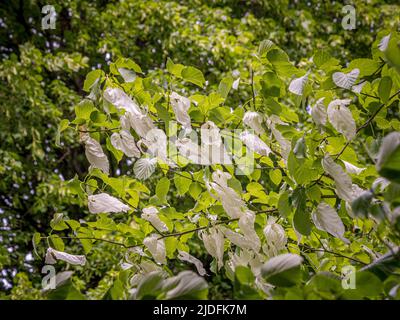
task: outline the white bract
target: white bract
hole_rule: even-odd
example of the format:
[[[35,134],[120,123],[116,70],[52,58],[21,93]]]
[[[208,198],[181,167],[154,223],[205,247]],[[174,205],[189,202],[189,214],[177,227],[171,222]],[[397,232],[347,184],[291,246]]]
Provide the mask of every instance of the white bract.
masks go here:
[[[97,168],[104,172],[104,173],[109,174],[109,162],[107,157],[103,151],[103,150],[99,142],[92,138],[87,134],[86,133],[81,136],[81,140],[84,142],[85,146],[85,153],[86,157],[90,164],[90,168]]]
[[[55,264],[57,260],[61,260],[69,263],[73,265],[79,265],[84,266],[86,263],[86,257],[83,255],[75,255],[69,254],[65,252],[58,251],[54,249],[49,247],[47,250],[45,259],[45,263],[48,264]]]
[[[205,248],[210,255],[216,259],[217,263],[217,267],[218,271],[223,265],[224,245],[224,235],[218,228],[214,227],[206,231],[200,231],[199,236],[202,240]]]
[[[383,37],[379,43],[378,46],[379,50],[383,52],[386,51],[391,37],[391,34],[388,35]]]
[[[289,87],[289,91],[295,94],[300,96],[303,94],[304,88],[308,80],[309,72],[309,70],[304,76],[297,78],[293,79],[290,84]]]
[[[178,250],[178,258],[179,260],[188,262],[194,264],[196,268],[198,273],[202,276],[206,275],[206,271],[203,266],[202,262],[198,259],[191,255],[187,252],[180,250]]]
[[[103,97],[109,102],[116,106],[118,110],[125,110],[124,118],[121,122],[125,122],[124,126],[126,130],[127,123],[140,137],[145,137],[150,130],[155,129],[155,127],[152,121],[131,98],[122,90],[118,88],[107,88],[104,92]]]
[[[212,121],[208,121],[202,125],[200,130],[201,138],[201,164],[205,165],[220,164],[231,164],[232,162],[230,157],[226,151],[222,139],[219,128]]]
[[[351,140],[355,137],[356,133],[356,125],[353,117],[351,112],[347,106],[352,101],[349,99],[343,99],[345,100],[336,99],[329,103],[327,111],[329,120],[332,125],[337,131],[341,133],[345,136],[347,140]]]
[[[142,211],[141,218],[151,223],[153,227],[154,227],[159,231],[164,232],[168,231],[168,228],[164,222],[160,219],[158,215],[158,211],[155,207],[151,206],[151,207],[144,208]]]
[[[228,173],[217,170],[213,172],[212,177],[213,181],[205,183],[211,195],[220,201],[225,211],[230,218],[238,218],[242,216],[245,203],[241,198],[235,191],[235,190],[228,186],[227,182],[232,176]],[[216,196],[211,192],[215,190]]]
[[[377,160],[376,167],[379,172],[382,168],[385,162],[392,156],[394,151],[400,147],[400,132],[391,132],[382,139],[382,142],[377,156]]]
[[[141,158],[136,161],[133,168],[136,178],[140,180],[145,180],[147,179],[154,173],[157,162],[157,158]]]
[[[262,268],[261,272],[264,277],[269,277],[300,266],[304,258],[296,254],[286,253],[288,254],[282,254],[272,258],[267,261]]]
[[[247,210],[240,216],[238,224],[241,231],[244,235],[246,239],[250,244],[252,249],[257,252],[260,250],[261,244],[260,240],[254,228],[255,216],[255,215],[252,211],[248,210]]]
[[[289,155],[291,150],[291,142],[283,136],[281,132],[275,127],[277,124],[281,125],[285,125],[285,124],[279,117],[275,115],[271,115],[267,120],[267,125],[270,129],[273,135],[279,144],[280,145],[282,157],[287,161]]]
[[[158,235],[154,234],[153,234],[143,239],[143,243],[147,248],[156,262],[162,264],[166,264],[166,253],[165,244],[163,239],[159,239]]]
[[[239,135],[240,140],[252,151],[263,156],[267,156],[271,153],[271,149],[267,146],[265,142],[263,141],[257,136],[253,134],[246,130]]]
[[[254,250],[254,244],[250,241],[243,235],[228,228],[221,225],[220,229],[223,233],[226,238],[235,245],[242,249]]]
[[[176,119],[184,128],[189,129],[191,128],[191,120],[189,114],[188,116],[188,111],[190,107],[190,100],[187,98],[180,95],[173,91],[171,95],[170,93],[170,101],[176,117]]]
[[[134,138],[127,130],[122,130],[118,133],[113,133],[111,136],[110,141],[114,148],[123,152],[126,156],[130,157],[134,157],[136,158],[140,157],[140,152],[136,145]]]
[[[326,173],[330,175],[334,179],[336,187],[335,191],[340,198],[346,201],[352,201],[352,181],[350,177],[343,169],[340,165],[336,164],[332,158],[327,154],[322,161],[322,165]]]
[[[345,228],[343,223],[336,211],[330,206],[323,202],[317,206],[316,210],[312,213],[312,218],[315,225],[319,230],[325,231],[347,243],[349,243],[348,239],[344,237]]]
[[[365,168],[360,168],[346,161],[342,160],[345,166],[346,170],[349,174],[354,174],[358,175],[363,171],[367,169]]]
[[[338,72],[333,73],[332,78],[334,83],[339,87],[346,89],[351,89],[352,87],[355,83],[359,75],[360,71],[357,67],[349,72],[348,73]]]
[[[90,213],[109,213],[126,212],[130,210],[130,207],[122,202],[116,198],[104,193],[93,195],[88,195],[88,207]]]
[[[257,112],[249,111],[245,113],[243,117],[243,123],[252,129],[258,134],[260,135],[265,133],[265,131],[263,127],[262,126],[263,119],[262,115]]]
[[[326,108],[323,102],[323,100],[326,98],[320,98],[315,104],[313,108],[311,110],[311,115],[315,123],[320,126],[325,126],[327,121],[327,113]]]
[[[266,225],[263,231],[266,239],[266,243],[264,244],[262,248],[264,252],[268,257],[272,257],[278,255],[281,250],[284,249],[287,243],[287,239],[284,228],[276,222],[276,217],[269,217]]]
[[[232,89],[237,90],[240,82],[240,77],[236,79],[232,84]]]

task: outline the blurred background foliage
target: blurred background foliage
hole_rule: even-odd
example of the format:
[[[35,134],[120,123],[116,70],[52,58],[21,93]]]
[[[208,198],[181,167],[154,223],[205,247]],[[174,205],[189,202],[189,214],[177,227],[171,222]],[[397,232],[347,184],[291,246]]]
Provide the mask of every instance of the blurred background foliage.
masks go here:
[[[283,48],[294,63],[300,65],[310,58],[316,49],[329,48],[332,54],[344,62],[369,55],[371,45],[380,29],[398,27],[400,16],[400,6],[396,0],[388,1],[375,0],[351,2],[357,12],[357,29],[345,31],[341,25],[343,3],[338,1],[234,0],[213,1],[209,0],[156,1],[140,0],[110,1],[63,1],[3,0],[0,5],[0,225],[0,298],[35,299],[40,297],[42,260],[35,259],[31,242],[33,232],[48,233],[50,221],[56,212],[68,212],[71,217],[77,219],[84,217],[79,200],[69,193],[64,183],[76,175],[83,177],[88,166],[82,147],[70,133],[64,134],[62,146],[55,148],[57,126],[62,118],[73,118],[74,105],[83,97],[83,82],[87,73],[94,68],[107,69],[107,65],[121,56],[133,59],[147,72],[154,72],[165,67],[167,58],[197,67],[203,72],[210,86],[215,85],[225,74],[233,70],[247,74],[246,61],[262,40],[270,39]],[[80,274],[81,287],[89,288],[88,296],[94,298],[103,297],[113,276],[113,266],[119,259],[109,244],[103,242],[91,252],[91,261],[95,261]],[[210,280],[213,284],[210,294],[211,299],[231,297],[231,286],[219,275]],[[56,29],[41,30],[42,7],[48,4],[54,5],[57,13]],[[232,104],[249,95],[248,91],[244,90],[229,98]],[[178,262],[173,268],[180,271]],[[208,257],[199,257],[203,262]]]

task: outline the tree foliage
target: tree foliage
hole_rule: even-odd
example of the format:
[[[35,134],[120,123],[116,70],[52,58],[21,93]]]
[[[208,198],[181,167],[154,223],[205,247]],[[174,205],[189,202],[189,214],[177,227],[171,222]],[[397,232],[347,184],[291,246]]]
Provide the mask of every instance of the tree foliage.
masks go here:
[[[72,1],[56,6],[61,27],[39,34],[40,3],[23,1],[17,9],[18,17],[7,15],[1,37],[5,43],[0,69],[2,109],[1,132],[1,214],[3,218],[0,258],[8,298],[87,299],[177,299],[189,298],[284,299],[398,299],[400,144],[399,94],[400,86],[400,38],[395,19],[387,19],[398,6],[376,2],[377,6],[357,2],[359,22],[355,31],[341,29],[341,5],[333,2],[293,4],[282,1],[256,1],[238,6],[232,1],[182,1],[128,1],[111,3]],[[41,291],[42,265],[54,264],[58,272],[56,290]],[[343,269],[354,265],[356,289],[346,290],[342,285]],[[231,164],[221,163],[209,157],[215,150],[228,155]],[[198,149],[190,147],[190,133],[199,132]],[[244,154],[255,156],[252,170],[246,171]],[[12,287],[10,279],[18,271]],[[12,10],[2,5],[2,12]],[[158,134],[149,137],[151,129]]]

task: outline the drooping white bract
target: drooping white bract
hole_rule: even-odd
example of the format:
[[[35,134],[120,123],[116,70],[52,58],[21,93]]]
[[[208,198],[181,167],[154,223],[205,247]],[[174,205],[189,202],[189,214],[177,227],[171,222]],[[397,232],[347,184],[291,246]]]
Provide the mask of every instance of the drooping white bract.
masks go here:
[[[69,263],[73,265],[79,265],[84,266],[86,263],[86,257],[83,255],[75,255],[69,254],[65,252],[58,251],[54,249],[49,247],[47,250],[45,259],[45,263],[48,264],[55,264],[57,260],[61,260]]]
[[[164,131],[160,129],[156,128],[147,132],[146,136],[138,142],[139,148],[142,143],[147,147],[147,153],[154,157],[158,158],[165,163],[171,166],[175,167],[175,165],[168,157],[167,148],[168,146],[167,141],[167,137]]]
[[[249,241],[247,240],[245,236],[228,228],[224,226],[220,226],[220,229],[226,238],[235,245],[242,249],[253,250],[253,244]]]
[[[354,93],[359,93],[357,94],[361,93],[362,89],[367,82],[365,81],[361,81],[363,82],[359,82],[358,84],[353,85],[351,89]]]
[[[303,261],[302,257],[296,254],[288,253],[284,254],[281,254],[270,259],[265,263],[261,270],[262,275],[265,277],[269,277],[300,266]]]
[[[308,77],[310,72],[308,71],[304,76],[297,78],[296,78],[292,80],[289,86],[289,91],[295,94],[300,96],[303,94],[304,88],[308,80]]]
[[[125,115],[129,123],[131,128],[141,137],[143,138],[147,135],[149,131],[156,129],[155,125],[154,124],[149,116],[145,114],[135,114],[128,112]]]
[[[378,46],[379,50],[383,52],[386,51],[391,37],[391,33],[388,35],[383,37],[379,43]]]
[[[330,175],[334,179],[336,187],[335,191],[338,196],[342,199],[346,201],[352,201],[352,181],[350,177],[343,169],[340,165],[335,163],[333,159],[327,154],[322,160],[322,165],[326,173]]]
[[[347,243],[350,241],[344,237],[345,228],[343,223],[336,211],[330,206],[324,202],[322,202],[317,206],[316,210],[312,213],[312,218],[315,225],[319,230],[325,231]]]
[[[360,168],[346,161],[342,160],[343,164],[344,163],[347,173],[352,174],[354,174],[358,175],[363,171],[367,169],[365,168]]]
[[[255,216],[254,212],[250,211],[251,210],[246,210],[241,216],[239,219],[238,224],[241,231],[244,235],[246,240],[251,244],[251,248],[256,252],[258,252],[259,251],[261,246],[261,242],[254,228]]]
[[[118,88],[108,88],[103,92],[103,97],[109,102],[116,106],[120,110],[125,110],[124,118],[125,126],[126,128],[126,123],[129,123],[130,127],[141,137],[145,137],[150,130],[155,129],[155,126],[149,116],[143,113],[141,109],[124,91]]]
[[[143,239],[143,243],[147,248],[156,262],[162,264],[166,264],[166,253],[165,244],[163,239],[159,239],[159,235],[153,234]]]
[[[184,297],[184,296],[194,292],[200,292],[206,290],[208,286],[207,282],[201,277],[192,271],[182,271],[177,275],[173,277],[166,279],[163,284],[163,288],[166,290],[165,295],[165,300],[179,299],[179,297]]]
[[[190,100],[187,98],[180,95],[173,91],[171,95],[170,93],[170,101],[176,117],[176,119],[184,128],[189,129],[191,128],[191,120],[188,111],[190,107]]]
[[[329,103],[327,111],[329,120],[332,125],[337,131],[341,133],[345,136],[347,140],[351,140],[355,137],[356,133],[356,125],[353,117],[351,112],[347,106],[352,101],[349,99],[336,99]]]
[[[217,267],[218,271],[223,265],[224,245],[224,236],[222,232],[216,227],[212,227],[207,231],[200,231],[199,236],[202,240],[205,248],[209,254],[217,260]]]
[[[266,122],[273,135],[279,144],[280,146],[282,157],[286,162],[288,158],[291,150],[291,142],[283,136],[281,132],[275,127],[277,124],[282,125],[286,125],[277,115],[273,115],[269,117],[268,118]]]
[[[248,126],[252,129],[259,135],[264,134],[265,132],[264,128],[262,126],[263,119],[262,115],[257,112],[249,111],[245,113],[243,117],[243,123]]]
[[[200,133],[201,137],[201,165],[224,164],[232,164],[231,158],[226,151],[225,147],[223,143],[219,128],[211,121],[206,121],[201,127]]]
[[[311,115],[315,123],[320,126],[325,126],[327,121],[327,113],[326,108],[323,102],[323,101],[325,98],[323,97],[318,100],[312,108],[311,111]]]
[[[142,114],[142,112],[140,108],[122,89],[118,88],[106,88],[103,94],[104,99],[115,106],[118,110],[124,110],[128,113],[129,113],[137,115]]]
[[[158,213],[158,209],[153,206],[149,206],[151,207],[143,208],[141,216],[143,219],[150,222],[154,228],[161,232],[167,232],[168,228],[164,222],[159,218]]]
[[[269,217],[266,225],[263,231],[266,239],[266,243],[262,246],[263,251],[268,257],[272,257],[278,255],[280,251],[284,249],[287,243],[287,239],[284,228],[276,222],[276,217]]]
[[[135,157],[136,158],[140,157],[140,152],[136,145],[134,138],[130,133],[130,132],[126,130],[122,130],[118,133],[113,133],[111,136],[110,141],[114,148],[123,152],[126,156],[131,157]]]
[[[119,200],[117,198],[113,197],[106,193],[102,193],[94,195],[88,195],[88,207],[90,213],[109,213],[126,212],[130,210],[130,207]]]
[[[198,273],[202,276],[206,275],[206,271],[203,266],[202,262],[198,259],[191,255],[187,252],[180,250],[178,250],[178,258],[179,260],[188,262],[194,264],[196,268]]]
[[[360,71],[357,67],[349,72],[348,73],[338,72],[333,73],[332,78],[333,82],[339,87],[346,89],[351,89],[353,85],[354,85],[359,75]]]
[[[259,275],[261,270],[262,264],[262,260],[261,255],[257,253],[252,250],[244,249],[242,249],[237,253],[228,252],[229,258],[227,262],[227,267],[228,267],[233,271],[231,272],[235,272],[235,269],[239,266],[246,266],[244,267],[250,266],[251,269],[254,275],[257,276]]]
[[[140,180],[145,180],[149,178],[155,171],[155,169],[157,162],[157,158],[139,158],[135,163],[133,169],[136,178]]]
[[[241,198],[236,192],[235,190],[228,186],[227,182],[232,176],[228,173],[217,170],[213,172],[212,177],[213,181],[206,181],[206,185],[211,195],[220,201],[225,211],[229,217],[234,219],[241,217],[244,211],[245,203]],[[216,196],[211,192],[215,190]]]
[[[180,154],[195,164],[201,164],[201,157],[202,159],[201,150],[201,146],[198,144],[194,142],[189,138],[185,137],[186,138],[181,138],[176,140],[175,144],[178,149]]]
[[[89,136],[90,135],[86,133],[81,136],[81,140],[84,142],[85,146],[85,153],[86,157],[90,164],[90,168],[97,168],[104,172],[104,173],[109,174],[109,162],[107,157],[103,151],[103,150],[99,142]]]
[[[388,159],[388,158],[392,156],[395,151],[400,145],[400,132],[391,132],[382,139],[382,142],[377,156],[377,160],[376,167],[378,171],[380,171],[385,163]]]
[[[251,150],[254,152],[263,156],[267,156],[271,153],[271,149],[266,145],[266,143],[257,136],[253,134],[246,130],[241,133],[240,133],[239,137],[242,142]]]

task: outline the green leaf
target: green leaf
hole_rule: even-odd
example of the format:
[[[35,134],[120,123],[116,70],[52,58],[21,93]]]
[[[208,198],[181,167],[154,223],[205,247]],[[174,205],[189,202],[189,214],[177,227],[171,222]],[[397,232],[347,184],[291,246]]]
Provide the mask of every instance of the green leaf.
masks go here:
[[[84,82],[83,90],[87,92],[90,92],[91,88],[96,81],[97,80],[105,75],[103,71],[98,69],[99,70],[94,70],[88,73]]]
[[[146,299],[155,298],[160,292],[162,285],[163,278],[161,272],[157,272],[156,271],[146,274],[143,278],[138,285],[136,295],[136,299],[143,300],[141,299]]]
[[[53,248],[59,251],[64,251],[65,248],[63,240],[58,236],[59,235],[54,234],[49,237],[49,239],[51,244]]]
[[[269,173],[270,178],[273,183],[278,186],[282,180],[282,173],[280,169],[274,169],[276,170],[271,170]]]
[[[218,88],[218,92],[222,98],[226,99],[232,87],[233,81],[232,77],[224,77],[219,84]]]
[[[159,200],[164,203],[165,201],[166,203],[166,197],[168,193],[170,186],[170,182],[168,178],[164,177],[163,178],[159,180],[156,186],[156,194]]]
[[[382,102],[385,103],[388,101],[392,87],[392,79],[388,76],[386,76],[382,78],[379,84],[378,90],[379,96],[380,97]]]
[[[364,218],[368,216],[369,209],[373,198],[373,193],[369,191],[365,191],[358,197],[354,200],[352,201],[351,206],[353,213],[356,217],[364,217]]]
[[[184,195],[189,189],[192,182],[192,179],[190,173],[186,172],[182,172],[178,174],[175,174],[174,177],[174,182],[176,189],[177,187],[178,195]]]
[[[72,281],[73,280],[69,279],[67,281],[58,287],[54,290],[50,290],[47,295],[48,300],[84,300],[86,299],[84,295],[74,286]]]
[[[79,104],[75,106],[75,113],[77,118],[82,119],[89,120],[90,118],[91,113],[96,110],[92,101],[88,99],[83,99]]]
[[[174,64],[172,60],[169,58],[168,57],[166,66],[168,71],[168,72],[177,77],[180,78],[182,77],[182,71],[185,67],[184,65],[180,64]]]
[[[60,140],[61,136],[61,133],[69,127],[69,121],[68,119],[64,119],[62,120],[61,120],[57,130],[55,141],[56,146],[60,146],[61,144]]]
[[[40,233],[36,232],[33,235],[32,240],[32,244],[35,255],[40,258],[40,256],[37,251],[37,248],[41,241],[41,237]]]
[[[200,87],[203,87],[205,82],[205,79],[202,72],[198,69],[193,67],[185,67],[182,71],[182,75],[183,79],[196,85]]]
[[[249,285],[253,283],[255,278],[252,272],[248,267],[242,266],[237,266],[235,269],[235,275],[239,282],[244,285]]]
[[[295,207],[296,208],[293,219],[293,224],[296,230],[300,233],[307,236],[311,233],[311,229],[312,225],[309,212],[307,212],[306,207],[306,196],[305,192],[303,188],[298,188],[293,191],[292,200]]]
[[[289,216],[291,214],[292,210],[292,208],[290,204],[289,203],[289,193],[286,191],[280,195],[278,202],[278,210],[281,216],[285,218]]]

